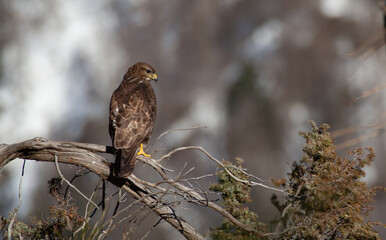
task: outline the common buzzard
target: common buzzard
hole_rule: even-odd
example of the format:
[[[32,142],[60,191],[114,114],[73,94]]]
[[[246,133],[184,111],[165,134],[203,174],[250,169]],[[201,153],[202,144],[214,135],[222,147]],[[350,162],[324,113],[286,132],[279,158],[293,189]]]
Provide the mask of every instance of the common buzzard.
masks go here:
[[[116,156],[115,164],[117,171],[114,173],[122,177],[127,177],[133,172],[136,160],[135,154],[140,147],[137,155],[149,156],[143,150],[142,144],[146,144],[151,135],[156,116],[156,100],[154,91],[150,83],[153,80],[157,81],[157,76],[153,67],[143,62],[138,62],[129,68],[123,78],[122,82],[112,95],[110,103],[109,122],[109,133],[111,137]]]

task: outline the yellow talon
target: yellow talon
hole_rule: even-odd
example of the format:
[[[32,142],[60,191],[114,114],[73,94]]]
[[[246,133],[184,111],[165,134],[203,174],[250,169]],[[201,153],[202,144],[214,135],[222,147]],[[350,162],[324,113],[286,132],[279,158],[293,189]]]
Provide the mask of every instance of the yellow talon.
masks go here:
[[[151,155],[145,153],[143,149],[143,145],[141,143],[140,148],[140,149],[137,154],[138,155],[142,155],[146,157],[151,157]]]

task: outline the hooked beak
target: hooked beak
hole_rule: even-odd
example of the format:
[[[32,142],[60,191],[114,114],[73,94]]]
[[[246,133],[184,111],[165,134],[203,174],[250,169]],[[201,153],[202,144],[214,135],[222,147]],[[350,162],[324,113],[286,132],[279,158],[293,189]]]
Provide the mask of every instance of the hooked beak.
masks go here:
[[[156,83],[158,81],[157,76],[157,74],[153,73],[155,74],[152,74],[146,75],[152,79],[150,80],[154,80]]]

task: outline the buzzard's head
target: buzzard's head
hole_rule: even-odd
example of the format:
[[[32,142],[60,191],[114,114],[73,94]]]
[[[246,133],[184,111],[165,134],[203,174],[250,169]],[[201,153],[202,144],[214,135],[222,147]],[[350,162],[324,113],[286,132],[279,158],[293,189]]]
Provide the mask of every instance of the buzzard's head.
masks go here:
[[[153,80],[157,82],[157,75],[153,67],[146,63],[142,62],[139,62],[134,65],[133,64],[133,68],[135,68],[137,73],[141,76],[143,77],[141,78],[147,80],[145,81],[149,81]]]

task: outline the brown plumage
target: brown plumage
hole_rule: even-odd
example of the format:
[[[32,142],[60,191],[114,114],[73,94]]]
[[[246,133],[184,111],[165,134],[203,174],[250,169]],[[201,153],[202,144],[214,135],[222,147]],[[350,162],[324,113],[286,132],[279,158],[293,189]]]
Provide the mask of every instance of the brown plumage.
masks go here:
[[[151,80],[157,80],[157,76],[154,69],[146,63],[138,62],[129,68],[123,78],[122,82],[112,95],[110,103],[109,126],[109,131],[115,151],[116,155],[115,165],[117,170],[116,174],[122,177],[127,177],[133,172],[136,160],[135,153],[142,143],[146,144],[151,135],[156,116],[156,100],[154,91],[151,85]]]

